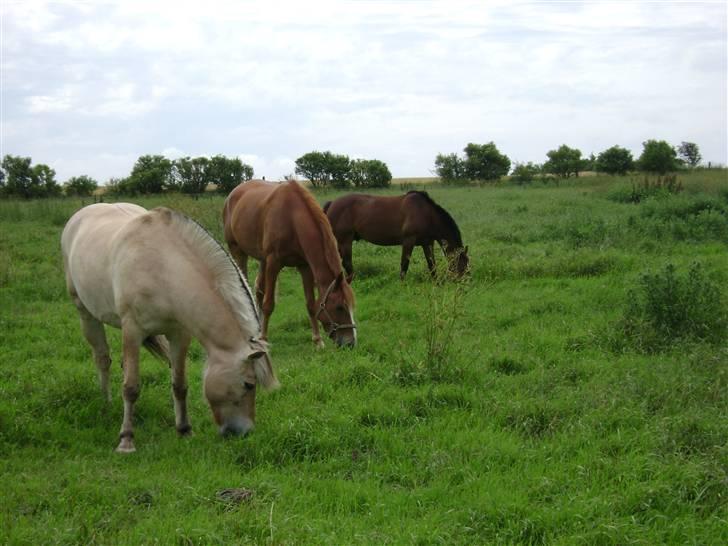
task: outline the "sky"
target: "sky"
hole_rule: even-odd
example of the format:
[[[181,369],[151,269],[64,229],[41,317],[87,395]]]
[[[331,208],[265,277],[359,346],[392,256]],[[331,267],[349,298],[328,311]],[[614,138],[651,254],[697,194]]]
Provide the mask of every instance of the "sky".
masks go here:
[[[295,159],[313,149],[386,162],[394,177],[432,176],[437,153],[461,153],[466,144],[492,142],[514,162],[545,162],[546,152],[563,144],[596,154],[616,144],[630,149],[637,158],[646,139],[697,142],[705,161],[728,164],[728,84],[727,1],[502,2],[426,1],[253,2],[206,0],[35,1],[0,0],[0,153],[29,157],[56,170],[58,182],[86,174],[101,182],[127,176],[139,156],[157,153],[171,158],[222,155],[239,158],[254,167],[256,176],[274,180],[294,173]]]

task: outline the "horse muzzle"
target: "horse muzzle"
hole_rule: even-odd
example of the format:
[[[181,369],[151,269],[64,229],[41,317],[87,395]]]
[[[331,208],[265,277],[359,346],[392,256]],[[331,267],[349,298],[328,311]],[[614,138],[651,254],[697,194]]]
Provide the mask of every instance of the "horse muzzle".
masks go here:
[[[248,418],[243,420],[237,420],[226,423],[219,427],[219,431],[220,435],[225,438],[246,436],[249,433],[254,429],[254,424]]]

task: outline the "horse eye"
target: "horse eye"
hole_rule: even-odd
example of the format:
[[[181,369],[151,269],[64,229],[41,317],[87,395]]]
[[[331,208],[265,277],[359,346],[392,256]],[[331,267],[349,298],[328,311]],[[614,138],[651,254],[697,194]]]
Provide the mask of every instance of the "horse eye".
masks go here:
[[[244,382],[244,385],[245,389],[249,391],[255,388],[255,384],[254,383]]]

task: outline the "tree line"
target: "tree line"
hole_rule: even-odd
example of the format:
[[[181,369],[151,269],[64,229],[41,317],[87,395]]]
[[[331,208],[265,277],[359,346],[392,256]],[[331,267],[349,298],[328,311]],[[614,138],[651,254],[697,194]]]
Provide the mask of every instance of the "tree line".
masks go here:
[[[434,173],[445,183],[494,182],[509,174],[516,183],[527,183],[539,177],[568,178],[586,170],[621,176],[635,170],[663,174],[698,165],[702,159],[697,143],[683,142],[676,148],[663,140],[649,140],[643,143],[643,150],[639,158],[634,159],[631,151],[616,145],[604,150],[596,156],[582,157],[582,152],[565,144],[547,153],[547,160],[542,164],[512,162],[507,156],[499,151],[493,142],[482,144],[468,143],[463,154],[437,154]],[[239,183],[254,178],[254,168],[238,159],[217,155],[213,157],[185,157],[172,160],[160,155],[145,155],[138,158],[129,176],[109,179],[106,184],[107,192],[120,195],[154,194],[172,191],[190,194],[201,194],[212,184],[219,193],[227,194]],[[347,156],[330,152],[311,151],[295,160],[295,173],[309,180],[313,187],[352,188],[378,188],[390,186],[392,179],[391,171],[384,162],[374,159],[351,159]],[[99,182],[87,175],[74,176],[61,185],[56,180],[55,170],[44,164],[32,165],[31,158],[6,155],[0,165],[0,196],[29,198],[91,195],[99,186]]]
[[[111,178],[106,183],[106,191],[112,194],[129,196],[170,192],[179,192],[189,194],[202,194],[213,184],[217,192],[227,194],[241,182],[252,179],[254,175],[254,168],[238,159],[217,155],[213,157],[185,157],[172,160],[160,155],[144,155],[137,159],[129,176],[122,178]],[[74,176],[62,184],[57,183],[55,170],[44,164],[32,165],[31,158],[6,155],[0,165],[0,196],[27,198],[54,197],[63,195],[72,196],[90,196],[99,186],[98,181],[87,175]],[[314,151],[303,155],[296,160],[296,172],[309,180],[314,187],[333,187],[337,188],[354,187],[362,188],[385,187],[391,183],[392,176],[386,164],[380,160],[352,159],[344,155]]]
[[[494,143],[480,144],[469,143],[464,149],[464,155],[460,156],[454,153],[436,155],[434,172],[446,183],[493,182],[511,173],[511,179],[518,183],[526,183],[544,175],[559,178],[579,177],[579,172],[592,171],[614,175],[623,175],[631,171],[638,170],[658,174],[673,172],[686,167],[695,168],[702,159],[697,143],[683,142],[676,148],[663,140],[648,140],[643,143],[643,151],[639,158],[635,159],[630,150],[616,145],[604,150],[596,156],[582,157],[582,152],[578,149],[563,145],[556,149],[548,151],[546,155],[548,159],[542,164],[529,163],[515,163],[511,172],[511,159],[499,151]]]

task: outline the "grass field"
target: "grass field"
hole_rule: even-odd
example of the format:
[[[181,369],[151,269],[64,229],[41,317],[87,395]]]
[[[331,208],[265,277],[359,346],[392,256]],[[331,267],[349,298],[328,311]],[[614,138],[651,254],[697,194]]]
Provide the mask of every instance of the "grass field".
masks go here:
[[[127,457],[114,453],[122,414],[119,332],[108,329],[112,355],[112,403],[103,403],[89,349],[82,337],[75,309],[65,293],[59,245],[61,229],[81,200],[0,203],[0,544],[353,544],[728,544],[728,350],[725,326],[715,315],[725,311],[728,282],[728,176],[725,170],[681,175],[682,193],[657,195],[629,204],[630,180],[596,176],[554,185],[427,189],[458,220],[473,263],[469,283],[432,283],[418,248],[405,283],[398,280],[399,249],[357,243],[354,248],[359,346],[351,351],[313,349],[298,274],[283,272],[271,328],[272,355],[282,388],[258,395],[257,430],[246,439],[219,439],[201,392],[202,349],[194,344],[189,364],[192,438],[177,439],[168,369],[144,353],[142,360],[142,392],[136,407],[136,453]],[[649,321],[636,320],[627,333],[625,318],[635,303],[659,292],[640,275],[663,272],[673,263],[678,279],[713,287],[712,297],[696,298],[696,316],[653,343]],[[147,207],[164,204],[189,214],[221,239],[221,197],[164,196],[134,200]],[[247,488],[253,494],[239,503],[216,495],[225,488]],[[695,261],[701,263],[702,281],[686,275]],[[703,322],[713,327],[711,338],[700,339]],[[673,317],[681,309],[675,304],[664,312]],[[316,194],[321,203],[337,194]]]

